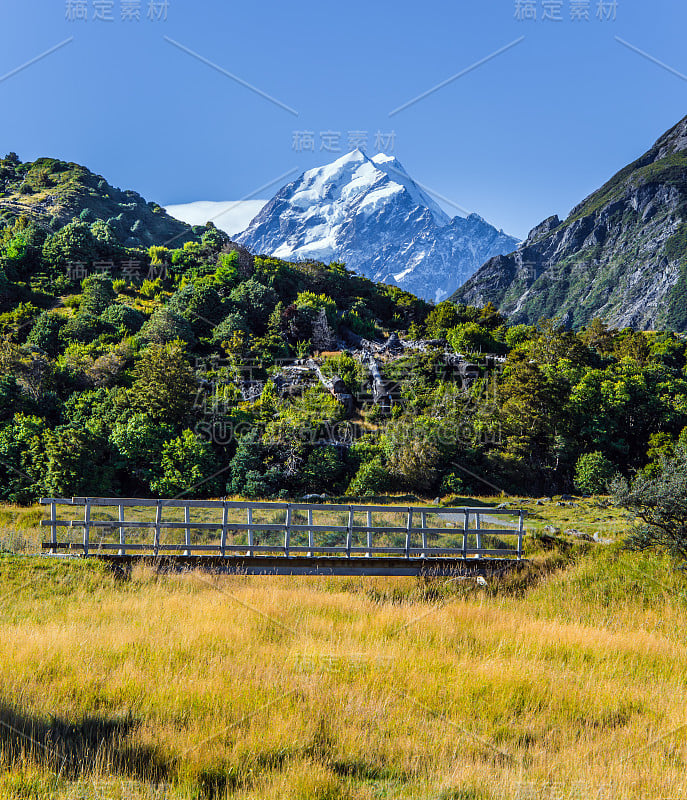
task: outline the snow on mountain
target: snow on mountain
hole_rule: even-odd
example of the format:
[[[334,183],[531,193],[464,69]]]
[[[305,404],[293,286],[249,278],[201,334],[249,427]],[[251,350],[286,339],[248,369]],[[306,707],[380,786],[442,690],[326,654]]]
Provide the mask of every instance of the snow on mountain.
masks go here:
[[[249,200],[247,201],[199,201],[183,204],[175,204],[166,206],[165,210],[173,217],[191,225],[202,225],[211,220],[221,230],[232,236],[246,229],[253,218],[260,212],[268,200]]]
[[[358,148],[329,164],[307,171],[296,180],[285,186],[260,210],[247,228],[234,239],[253,252],[293,260],[343,261],[348,267],[377,281],[394,284],[434,302],[444,299],[460,286],[490,257],[514,251],[518,241],[493,227],[476,214],[450,218],[413,180],[395,157],[379,154],[370,158]]]

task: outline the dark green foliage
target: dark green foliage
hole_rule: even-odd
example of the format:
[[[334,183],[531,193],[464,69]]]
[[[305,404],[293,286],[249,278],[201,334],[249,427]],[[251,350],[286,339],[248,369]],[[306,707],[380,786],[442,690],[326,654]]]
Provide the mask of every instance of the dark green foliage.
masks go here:
[[[169,311],[183,317],[189,324],[198,337],[208,335],[213,328],[224,316],[227,310],[224,302],[215,288],[204,281],[200,281],[187,285],[173,296],[168,305]]]
[[[27,343],[43,350],[51,357],[55,357],[59,351],[60,343],[60,332],[66,321],[65,317],[54,312],[43,312],[37,319],[31,330],[27,339]]]
[[[88,343],[94,341],[104,331],[104,327],[99,317],[92,314],[79,312],[74,316],[68,319],[65,325],[60,328],[60,337],[63,342],[77,342]]]
[[[338,449],[331,446],[317,447],[312,451],[303,467],[302,474],[302,484],[304,489],[315,492],[324,486],[335,492],[340,488],[340,484],[345,474],[345,467]]]
[[[232,335],[236,333],[246,333],[250,330],[248,324],[244,316],[239,312],[231,312],[213,329],[212,336],[213,343],[220,344],[231,340]]]
[[[141,341],[163,344],[179,339],[189,344],[195,343],[196,339],[190,324],[184,317],[173,313],[165,307],[155,311],[141,329]]]
[[[101,321],[114,327],[120,338],[136,333],[140,330],[145,321],[144,315],[135,309],[122,304],[111,304],[101,315]]]
[[[82,283],[82,298],[80,308],[80,312],[90,314],[94,316],[99,316],[111,305],[115,298],[115,295],[111,278],[105,275],[94,275],[86,278]]]
[[[41,479],[41,485],[47,495],[55,497],[74,495],[95,495],[99,493],[109,495],[114,491],[112,466],[102,467],[104,442],[87,430],[66,426],[45,433],[45,473]]]
[[[95,239],[88,224],[80,222],[72,222],[47,238],[42,249],[42,257],[51,274],[64,273],[72,266],[77,263],[89,265],[98,257],[98,251]]]
[[[135,379],[130,395],[131,407],[139,411],[150,414],[155,419],[177,421],[183,418],[190,410],[195,399],[196,389],[193,374],[180,342],[173,342],[166,344],[152,343],[142,352],[133,372]]]
[[[669,294],[667,301],[666,324],[671,330],[680,331],[687,330],[687,258],[680,264],[680,271],[678,281]]]
[[[252,277],[232,291],[230,297],[240,308],[246,318],[250,318],[256,333],[263,333],[266,329],[269,318],[279,299],[274,289],[264,285]]]
[[[265,470],[264,468],[265,450],[260,441],[260,434],[256,429],[245,434],[239,442],[234,456],[231,462],[230,472],[231,478],[227,485],[227,491],[231,494],[242,495],[253,498],[266,496],[270,494],[270,487],[263,474]]]

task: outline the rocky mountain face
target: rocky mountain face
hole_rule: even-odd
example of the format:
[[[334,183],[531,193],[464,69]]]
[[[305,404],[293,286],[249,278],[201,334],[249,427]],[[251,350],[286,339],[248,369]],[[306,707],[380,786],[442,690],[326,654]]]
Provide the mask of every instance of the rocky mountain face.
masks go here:
[[[527,239],[512,253],[492,258],[450,298],[458,303],[483,304],[490,300],[514,322],[533,323],[544,317],[555,318],[576,328],[599,316],[612,326],[644,329],[669,328],[680,331],[687,330],[687,117],[659,139],[647,153],[615,175],[610,181],[572,210],[564,223],[552,216],[531,231]]]
[[[295,181],[283,187],[236,239],[253,252],[293,260],[340,261],[350,268],[376,281],[395,284],[425,299],[443,300],[467,279],[488,257],[511,251],[517,244],[517,240],[496,229],[476,214],[451,218],[412,180],[396,158],[381,154],[370,158],[358,149],[329,164],[306,172]]]
[[[168,215],[162,207],[155,203],[146,201],[135,191],[124,191],[112,186],[102,177],[79,165],[49,158],[41,158],[33,162],[21,162],[13,153],[0,160],[0,226],[13,222],[16,218],[24,216],[46,227],[59,228],[77,217],[89,223],[99,220],[106,222],[119,241],[127,247],[147,247],[171,242],[169,247],[181,247],[185,241],[196,239],[192,227]]]

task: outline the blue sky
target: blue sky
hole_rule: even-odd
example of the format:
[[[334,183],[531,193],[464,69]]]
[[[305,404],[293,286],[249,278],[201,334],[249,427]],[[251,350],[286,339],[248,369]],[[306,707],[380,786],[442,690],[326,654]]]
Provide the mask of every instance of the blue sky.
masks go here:
[[[136,189],[147,198],[163,203],[269,197],[286,181],[347,151],[350,132],[367,132],[369,155],[376,153],[377,135],[395,134],[392,151],[416,180],[461,208],[476,212],[517,237],[554,212],[562,216],[618,169],[645,151],[662,132],[687,114],[687,80],[650,61],[656,59],[684,76],[687,72],[684,32],[687,28],[687,4],[680,0],[619,0],[614,19],[597,19],[599,0],[535,0],[537,19],[516,19],[518,0],[476,0],[325,3],[321,1],[236,3],[229,0],[168,0],[167,19],[147,19],[149,0],[140,0],[141,20],[121,20],[125,0],[86,0],[87,20],[68,21],[66,0],[0,0],[0,151],[15,150],[24,161],[44,155],[82,163],[120,187]],[[479,62],[483,63],[397,113],[389,113]],[[294,147],[294,134],[303,143],[303,132],[313,132],[314,152]],[[574,5],[580,11],[588,4],[590,20],[571,20]],[[113,21],[93,19],[99,5],[104,13],[111,4]],[[71,41],[22,70],[16,69],[67,40]],[[617,37],[648,55],[643,56],[617,41]],[[561,20],[542,19],[560,11]]]

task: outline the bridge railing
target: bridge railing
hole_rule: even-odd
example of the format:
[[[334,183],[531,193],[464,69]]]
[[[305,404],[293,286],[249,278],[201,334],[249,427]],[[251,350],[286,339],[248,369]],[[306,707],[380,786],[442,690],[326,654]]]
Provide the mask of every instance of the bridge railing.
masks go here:
[[[50,541],[43,543],[43,549],[53,554],[67,551],[84,555],[145,556],[246,556],[273,555],[294,556],[387,557],[424,558],[438,557],[467,558],[523,558],[524,511],[499,508],[459,508],[251,502],[215,500],[92,498],[70,498],[44,498],[40,501],[49,508],[50,516],[40,523],[50,529]],[[65,517],[58,516],[58,509],[66,508],[73,512]]]

